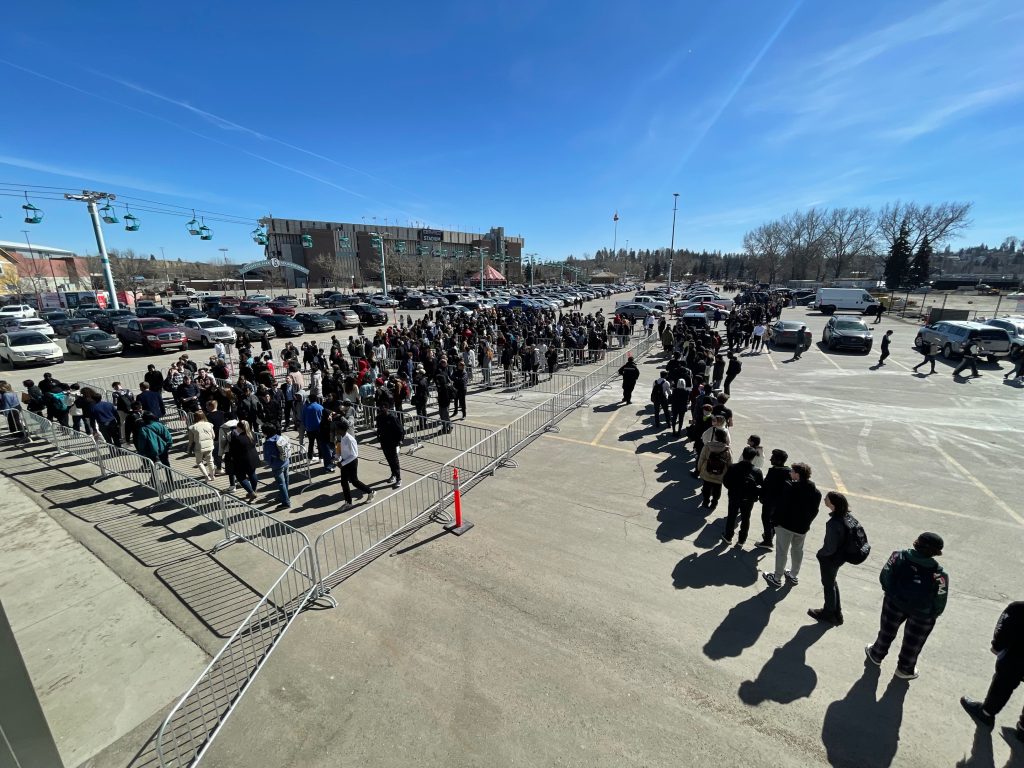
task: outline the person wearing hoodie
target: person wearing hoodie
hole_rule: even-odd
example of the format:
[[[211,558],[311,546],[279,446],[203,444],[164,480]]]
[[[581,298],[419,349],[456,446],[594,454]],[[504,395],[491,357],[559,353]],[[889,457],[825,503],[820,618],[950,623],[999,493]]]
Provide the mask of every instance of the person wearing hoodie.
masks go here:
[[[893,552],[880,573],[880,580],[884,593],[879,632],[873,644],[864,648],[869,661],[880,667],[901,625],[905,625],[902,646],[899,654],[895,676],[909,681],[918,677],[916,662],[938,618],[944,611],[948,599],[949,577],[934,558],[943,554],[944,541],[937,533],[924,532],[914,541],[913,548]]]
[[[771,466],[765,476],[761,496],[762,506],[761,517],[763,529],[762,539],[756,546],[772,550],[775,532],[775,527],[772,521],[775,510],[785,494],[791,477],[790,469],[787,465],[788,453],[781,449],[774,449],[771,454],[770,462]]]
[[[622,377],[622,390],[623,394],[622,399],[626,404],[631,404],[632,393],[639,378],[640,372],[635,362],[632,353],[627,358],[627,362],[617,370]]]
[[[700,506],[714,510],[720,498],[725,474],[732,463],[732,456],[729,448],[727,436],[723,429],[714,429],[711,440],[704,444],[699,457],[697,467],[698,477],[703,481],[702,490],[702,502]]]
[[[1007,704],[1014,691],[1024,679],[1024,601],[1017,601],[1008,605],[998,619],[992,641],[991,650],[996,657],[995,673],[984,701],[975,701],[965,696],[960,699],[961,704],[971,717],[991,730],[995,723],[995,718]],[[1016,736],[1024,742],[1024,710],[1016,726]]]
[[[763,572],[762,576],[769,585],[777,588],[782,586],[783,576],[788,583],[795,586],[799,583],[799,574],[803,558],[805,538],[819,510],[822,495],[811,480],[811,468],[805,463],[794,463],[790,471],[790,482],[784,485],[781,499],[774,509],[772,524],[778,539],[775,555],[775,572]],[[790,562],[790,569],[786,571],[787,557]]]
[[[750,516],[754,503],[758,500],[763,481],[762,471],[755,467],[752,462],[756,455],[756,450],[748,446],[743,449],[741,460],[728,468],[723,479],[723,484],[728,490],[728,511],[725,531],[722,536],[722,541],[730,545],[739,519],[739,530],[736,546],[741,547],[745,544],[749,528]]]
[[[169,452],[174,442],[170,432],[166,426],[157,420],[153,414],[146,411],[143,415],[143,424],[135,435],[135,443],[138,453],[154,462],[159,462],[169,467]]]
[[[830,512],[826,525],[823,545],[817,554],[824,596],[824,606],[820,609],[809,609],[806,613],[817,621],[839,626],[844,623],[837,577],[839,569],[845,562],[844,544],[847,534],[846,518],[851,514],[848,501],[844,495],[838,492],[832,491],[825,496],[825,503]]]

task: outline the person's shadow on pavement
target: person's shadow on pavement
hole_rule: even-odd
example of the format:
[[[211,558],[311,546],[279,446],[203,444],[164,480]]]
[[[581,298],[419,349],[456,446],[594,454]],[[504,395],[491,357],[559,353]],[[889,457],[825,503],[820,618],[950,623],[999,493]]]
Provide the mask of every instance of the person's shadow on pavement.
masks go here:
[[[768,699],[785,704],[810,696],[817,684],[818,679],[815,670],[806,663],[807,650],[829,630],[828,624],[817,622],[812,625],[802,626],[790,641],[777,648],[753,681],[745,681],[739,686],[738,694],[742,701],[751,706],[757,706]]]
[[[709,659],[717,660],[729,657],[739,657],[744,650],[753,646],[768,625],[771,615],[778,603],[788,595],[790,590],[788,585],[780,589],[765,590],[735,605],[712,634],[702,650]]]
[[[822,738],[830,766],[861,766],[875,768],[888,768],[892,763],[898,750],[904,703],[909,687],[908,682],[895,677],[891,679],[880,699],[875,699],[881,670],[865,660],[863,675],[854,684],[844,699],[831,703],[826,712],[822,729]]]
[[[745,587],[753,586],[757,580],[757,569],[755,557],[753,553],[725,546],[721,542],[712,549],[698,554],[690,554],[678,562],[672,573],[673,586],[677,589],[697,589],[713,586],[731,585]]]
[[[956,763],[956,768],[995,768],[993,749],[992,733],[986,727],[976,726],[970,755],[966,756]]]

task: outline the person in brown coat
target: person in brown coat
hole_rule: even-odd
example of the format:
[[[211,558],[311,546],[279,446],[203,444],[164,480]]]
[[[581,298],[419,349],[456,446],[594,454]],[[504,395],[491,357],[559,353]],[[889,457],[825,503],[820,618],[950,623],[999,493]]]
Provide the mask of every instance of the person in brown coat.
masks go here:
[[[732,462],[732,457],[729,447],[727,434],[723,429],[715,428],[711,440],[706,442],[700,453],[697,466],[698,476],[703,481],[701,506],[714,510],[721,496],[723,479]]]

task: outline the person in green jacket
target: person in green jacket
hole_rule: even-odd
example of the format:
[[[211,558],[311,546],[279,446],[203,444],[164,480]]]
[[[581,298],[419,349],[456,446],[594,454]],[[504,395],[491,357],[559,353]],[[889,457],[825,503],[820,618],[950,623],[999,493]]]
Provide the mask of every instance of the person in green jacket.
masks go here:
[[[880,666],[901,625],[906,623],[895,676],[909,681],[918,677],[916,666],[917,659],[939,616],[943,613],[948,599],[949,578],[934,557],[942,555],[944,541],[937,533],[925,532],[917,537],[912,549],[893,552],[880,573],[880,580],[884,593],[879,632],[873,645],[864,647],[869,661]]]
[[[145,412],[143,416],[143,424],[136,433],[135,441],[136,449],[141,455],[153,461],[158,461],[169,467],[169,451],[173,444],[173,438],[168,428],[163,424],[151,413]]]

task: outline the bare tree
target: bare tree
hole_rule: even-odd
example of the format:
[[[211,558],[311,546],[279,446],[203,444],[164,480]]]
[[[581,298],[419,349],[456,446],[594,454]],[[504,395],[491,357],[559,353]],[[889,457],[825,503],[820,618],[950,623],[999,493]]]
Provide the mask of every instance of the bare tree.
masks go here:
[[[336,289],[341,285],[345,284],[345,270],[342,261],[331,254],[320,253],[312,261],[312,265],[319,271],[322,281],[327,284]]]
[[[957,236],[972,224],[969,216],[973,203],[948,202],[922,205],[897,201],[884,206],[879,212],[877,219],[878,231],[885,244],[884,252],[888,252],[899,235],[902,225],[906,223],[909,230],[909,241],[914,252],[926,236],[933,247],[937,248]]]
[[[833,278],[839,278],[852,262],[871,256],[875,253],[876,229],[876,221],[870,209],[866,207],[833,209],[828,213],[824,237],[827,250],[826,258]]]
[[[114,249],[109,252],[110,269],[116,286],[127,294],[132,294],[133,304],[138,300],[138,296],[154,292],[154,263],[147,257],[137,255],[131,248],[121,251]]]
[[[769,284],[774,283],[784,261],[785,256],[783,231],[779,222],[768,222],[745,234],[744,239],[744,248],[746,252],[753,260],[755,265],[754,270],[755,276],[765,275]]]
[[[816,279],[820,279],[821,268],[825,244],[826,222],[826,211],[812,207],[805,211],[796,211],[779,222],[782,229],[786,257],[791,273],[791,279],[805,279],[814,270]]]

